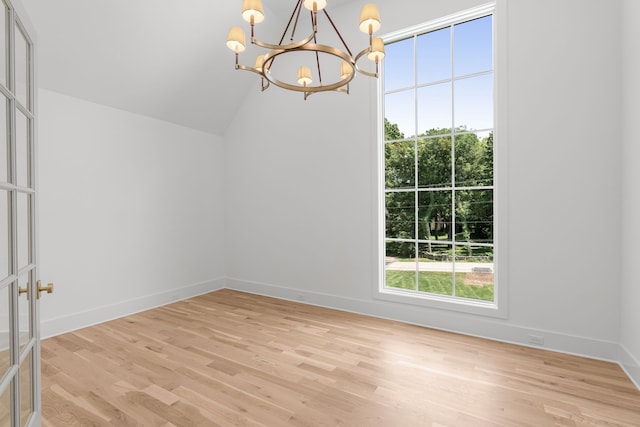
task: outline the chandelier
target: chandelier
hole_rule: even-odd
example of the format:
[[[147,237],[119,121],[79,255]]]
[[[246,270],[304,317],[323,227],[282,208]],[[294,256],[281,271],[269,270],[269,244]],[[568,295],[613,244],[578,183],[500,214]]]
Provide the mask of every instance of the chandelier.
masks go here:
[[[359,29],[369,36],[369,46],[354,56],[326,10],[327,0],[298,0],[278,44],[272,44],[255,39],[255,24],[261,23],[265,18],[261,0],[243,0],[242,18],[250,24],[252,44],[268,50],[265,54],[257,56],[254,67],[239,64],[239,54],[246,49],[245,32],[239,27],[231,27],[226,44],[235,54],[235,68],[256,73],[261,77],[261,90],[265,90],[272,84],[282,88],[303,93],[305,101],[309,95],[318,92],[335,91],[349,94],[349,84],[357,73],[376,78],[379,73],[379,64],[384,56],[384,44],[381,38],[373,38],[373,34],[380,28],[380,16],[375,4],[367,4],[362,8]],[[333,30],[343,48],[318,43],[318,16],[322,11],[329,25]],[[299,64],[296,80],[294,71],[283,73],[281,67],[274,66],[284,55],[298,52],[297,60],[306,56],[307,63]],[[303,6],[308,10],[311,29],[310,36],[295,42],[295,36],[298,25],[301,21]],[[375,71],[368,71],[357,65],[364,55],[375,64]],[[321,67],[321,62],[330,64],[335,69],[329,70],[325,69],[325,81]],[[301,52],[311,52],[301,56]],[[275,73],[275,68],[281,68]],[[285,42],[288,34],[289,41]]]

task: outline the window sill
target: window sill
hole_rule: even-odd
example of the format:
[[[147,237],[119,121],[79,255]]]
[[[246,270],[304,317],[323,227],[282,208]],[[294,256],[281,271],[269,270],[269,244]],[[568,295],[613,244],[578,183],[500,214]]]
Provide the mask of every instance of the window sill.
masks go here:
[[[375,298],[382,300],[393,302],[420,306],[450,311],[455,311],[468,314],[499,318],[507,318],[506,310],[499,306],[496,302],[480,301],[472,300],[465,298],[447,296],[443,296],[399,289],[381,288],[376,293]]]

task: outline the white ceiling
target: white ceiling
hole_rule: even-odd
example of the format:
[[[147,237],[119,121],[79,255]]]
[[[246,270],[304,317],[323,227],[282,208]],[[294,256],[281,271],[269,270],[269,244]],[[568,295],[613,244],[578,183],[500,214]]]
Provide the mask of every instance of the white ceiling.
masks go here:
[[[234,55],[224,46],[229,27],[247,25],[240,17],[242,0],[22,0],[37,33],[38,47],[38,85],[43,88],[113,107],[171,122],[207,132],[222,135],[238,110],[248,90],[257,90],[258,84],[251,73],[234,71]],[[281,31],[295,4],[295,0],[264,0],[265,14],[279,17],[275,30]],[[329,10],[355,0],[328,0]]]

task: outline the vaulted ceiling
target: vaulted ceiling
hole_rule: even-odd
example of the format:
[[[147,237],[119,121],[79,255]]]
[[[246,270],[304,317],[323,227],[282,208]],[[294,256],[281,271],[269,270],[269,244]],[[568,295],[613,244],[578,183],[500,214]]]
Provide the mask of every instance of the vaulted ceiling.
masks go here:
[[[235,72],[233,55],[224,45],[230,26],[246,24],[240,17],[242,0],[233,0],[22,0],[36,31],[38,44],[38,87],[222,136],[237,112],[248,90],[255,89],[257,84],[249,73]],[[274,34],[281,31],[295,4],[295,0],[264,0],[265,15],[277,17]],[[329,0],[329,7],[333,9],[355,0]]]

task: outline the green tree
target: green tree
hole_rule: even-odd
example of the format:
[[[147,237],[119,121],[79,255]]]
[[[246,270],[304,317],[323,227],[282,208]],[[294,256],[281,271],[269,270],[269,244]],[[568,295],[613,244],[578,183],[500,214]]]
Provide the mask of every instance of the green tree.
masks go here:
[[[472,242],[493,242],[493,191],[484,189],[456,190],[456,223],[455,227],[457,241]],[[474,187],[491,186],[493,182],[493,134],[483,139],[479,139],[475,133],[456,135],[455,144],[456,187]],[[473,255],[471,246],[467,246],[464,251],[464,255]]]
[[[387,190],[407,188],[408,192],[386,192],[387,237],[411,239],[417,237],[424,240],[435,241],[443,238],[452,241],[455,233],[456,241],[467,242],[493,242],[493,191],[489,189],[473,189],[474,187],[489,186],[493,185],[493,134],[480,140],[475,133],[459,133],[467,130],[463,127],[456,129],[455,137],[451,136],[451,129],[431,129],[419,136],[417,142],[405,140],[397,125],[385,120],[385,141],[393,141],[385,143],[385,182]],[[415,244],[389,242],[387,250],[400,256],[414,256]],[[454,155],[455,171],[455,187],[472,187],[464,190],[449,190],[454,185],[452,174],[452,154]],[[420,189],[430,189],[418,193],[417,219],[414,193],[416,185]],[[473,255],[470,246],[466,248],[465,255]],[[452,206],[457,220],[452,224]],[[415,222],[418,221],[418,236],[415,236]],[[433,252],[432,244],[428,244],[426,250]],[[416,157],[418,169],[415,171]]]
[[[399,129],[397,124],[392,124],[385,118],[385,141],[393,141],[385,143],[385,185],[387,189],[413,187],[415,182],[415,150],[413,141],[403,141],[404,135]]]
[[[446,134],[450,133],[450,129],[431,129],[418,137],[418,187],[435,189],[433,191],[419,193],[419,205],[418,210],[420,239],[431,240],[437,240],[441,237],[452,239],[451,218],[451,199],[449,190],[439,191],[436,188],[451,187],[451,151],[452,137]],[[429,253],[433,252],[432,243],[427,243],[427,249]]]
[[[392,124],[385,118],[384,124],[385,128],[385,141],[393,141],[385,143],[385,185],[386,189],[413,188],[415,181],[415,150],[413,141],[404,141],[404,135],[399,129],[398,124]],[[411,239],[415,238],[415,197],[413,191],[405,192],[390,192],[385,195],[386,236],[392,238]],[[415,244],[400,242],[388,242],[386,246],[387,254],[405,258],[416,256]]]
[[[493,221],[494,217],[493,208],[493,190],[478,190],[473,192],[470,221],[473,225],[471,233],[472,238],[476,241],[481,242],[493,243]],[[479,184],[487,186],[493,185],[493,160],[494,156],[493,133],[490,133],[488,137],[484,138],[481,143],[483,151],[481,156],[480,163],[483,167]]]
[[[386,216],[385,220],[386,226],[386,237],[390,238],[407,239],[415,239],[415,196],[413,191],[405,192],[390,192],[385,195],[385,206]],[[416,252],[415,244],[403,242],[387,242],[386,249],[388,255],[406,258],[415,256]]]
[[[399,129],[398,125],[390,123],[386,117],[384,120],[385,137],[385,141],[395,140],[399,140],[404,139],[404,135]]]

